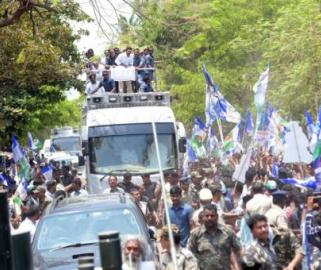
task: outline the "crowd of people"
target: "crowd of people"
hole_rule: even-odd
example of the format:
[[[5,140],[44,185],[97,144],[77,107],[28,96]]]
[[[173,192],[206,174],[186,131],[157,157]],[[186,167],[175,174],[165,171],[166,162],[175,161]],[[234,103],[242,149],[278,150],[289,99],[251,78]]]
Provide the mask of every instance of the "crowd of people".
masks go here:
[[[95,56],[93,49],[89,49],[85,54],[84,65],[84,70],[87,75],[88,82],[86,86],[85,93],[87,95],[91,95],[107,93],[121,93],[144,92],[153,92],[152,82],[154,77],[154,63],[153,48],[145,48],[142,52],[139,48],[133,49],[129,46],[122,51],[118,48],[110,48],[104,52],[104,57],[100,58]],[[111,71],[117,67],[122,67],[126,68],[121,72],[125,74],[128,72],[135,72],[134,80],[114,80],[111,76]]]
[[[164,173],[166,199],[170,202],[169,212],[176,253],[176,260],[179,270],[242,269],[321,269],[321,221],[321,197],[308,188],[283,183],[280,179],[312,175],[312,170],[308,165],[285,164],[279,159],[268,154],[261,153],[251,160],[251,166],[247,169],[244,183],[232,181],[232,175],[240,159],[238,154],[232,155],[225,166],[217,160],[202,160],[188,164],[190,173],[186,175],[179,171],[168,171]],[[30,157],[29,161],[32,171],[32,180],[28,186],[24,197],[19,201],[15,195],[17,188],[12,177],[16,166],[10,157],[6,155],[0,179],[6,179],[6,185],[0,181],[2,187],[9,190],[10,219],[13,233],[28,229],[33,236],[38,220],[45,208],[54,198],[70,196],[87,196],[85,180],[79,177],[76,170],[71,165],[58,162],[52,162],[52,176],[48,180],[43,170],[49,163],[43,156]],[[133,181],[130,172],[120,178],[115,175],[107,176],[108,187],[103,193],[128,193],[145,216],[147,223],[157,229],[157,235],[159,252],[159,268],[166,270],[173,269],[173,261],[164,206],[164,198],[160,182],[152,180],[150,174],[142,174],[140,185]],[[140,262],[134,266],[135,260],[140,258],[140,246],[139,239],[132,239],[129,244],[139,246],[130,250],[131,265],[129,269],[140,269]],[[276,174],[274,166],[279,167]]]
[[[176,252],[176,261],[179,269],[199,269],[203,270],[218,269],[283,269],[321,269],[320,212],[321,201],[318,193],[309,188],[290,184],[285,184],[279,179],[287,179],[301,175],[312,176],[312,171],[309,165],[284,164],[275,157],[261,153],[259,157],[253,158],[251,167],[247,169],[244,183],[232,181],[232,174],[239,161],[239,155],[233,155],[226,166],[217,161],[203,161],[190,164],[191,173],[187,176],[175,171],[164,173],[166,183],[165,190],[170,204],[169,213]],[[131,177],[128,173],[119,184],[115,176],[110,176],[108,182],[114,188],[110,188],[105,192],[127,192],[131,194],[137,204],[145,215],[148,223],[158,228],[158,239],[161,252],[159,256],[161,269],[174,269],[161,189],[158,183],[151,181],[149,175],[142,175],[143,184],[139,187],[132,183]],[[274,166],[279,167],[276,174]]]
[[[6,154],[2,163],[0,175],[0,189],[6,189],[8,193],[9,213],[10,220],[12,225],[11,230],[14,234],[25,231],[30,231],[32,241],[37,222],[45,209],[54,199],[60,196],[77,196],[89,193],[83,188],[85,183],[78,175],[77,169],[73,168],[71,164],[66,164],[66,162],[50,162],[42,155],[35,155],[29,158],[30,174],[31,179],[28,183],[22,184],[18,184],[17,177],[18,179],[17,165],[10,154]],[[50,170],[50,175],[46,173],[48,167]]]

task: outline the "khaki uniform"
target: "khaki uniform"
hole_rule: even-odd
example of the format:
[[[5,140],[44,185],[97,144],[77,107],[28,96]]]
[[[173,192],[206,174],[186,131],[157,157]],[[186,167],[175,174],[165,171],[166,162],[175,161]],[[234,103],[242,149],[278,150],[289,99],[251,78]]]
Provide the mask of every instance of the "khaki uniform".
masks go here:
[[[267,217],[269,225],[274,227],[277,228],[281,228],[287,230],[288,228],[288,224],[286,215],[284,210],[278,206],[277,205],[273,205],[266,213],[265,216]]]
[[[225,226],[218,225],[217,229],[214,235],[210,234],[206,229],[204,225],[196,228],[191,233],[188,247],[197,259],[200,270],[229,270],[231,261],[230,259],[230,255],[233,250],[237,254],[240,250],[240,244],[235,235],[233,231]]]
[[[244,253],[242,258],[244,263],[248,266],[252,266],[256,264],[260,264],[262,270],[280,270],[286,267],[298,253],[304,254],[303,250],[300,244],[295,236],[292,231],[283,229],[279,229],[273,228],[273,232],[274,236],[271,244],[269,243],[261,243],[255,239],[250,246],[245,249]]]
[[[193,199],[191,200],[195,200],[199,201],[199,194],[200,190],[204,187],[202,185],[198,186],[194,186],[196,185],[193,183],[191,183],[189,189],[189,196]]]
[[[176,249],[176,255],[177,269],[180,270],[199,270],[199,269],[196,258],[194,256],[191,251],[190,251],[185,248],[180,248]],[[166,250],[163,254],[162,266],[162,270],[173,270],[174,268],[170,253]]]

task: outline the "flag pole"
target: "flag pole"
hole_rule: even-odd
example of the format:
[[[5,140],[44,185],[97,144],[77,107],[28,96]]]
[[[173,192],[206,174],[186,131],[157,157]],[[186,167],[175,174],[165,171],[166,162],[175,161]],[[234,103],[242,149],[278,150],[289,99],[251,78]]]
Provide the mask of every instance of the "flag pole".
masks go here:
[[[166,192],[165,187],[165,182],[160,157],[158,140],[156,130],[155,122],[152,122],[152,125],[154,140],[156,151],[160,175],[161,185],[162,195],[164,202],[165,213],[167,224],[169,236],[169,238],[171,246],[171,253],[173,264],[173,268],[174,270],[178,270],[177,266],[176,253],[176,247],[174,241],[174,240],[169,212],[169,204],[168,204]]]

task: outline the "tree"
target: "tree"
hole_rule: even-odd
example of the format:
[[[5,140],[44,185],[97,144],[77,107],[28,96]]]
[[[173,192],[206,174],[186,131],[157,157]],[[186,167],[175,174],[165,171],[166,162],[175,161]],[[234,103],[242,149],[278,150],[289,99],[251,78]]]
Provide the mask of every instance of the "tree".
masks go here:
[[[140,22],[130,26],[131,31],[122,31],[121,40],[131,41],[141,45],[154,46],[155,56],[160,63],[158,67],[159,71],[158,77],[161,88],[172,92],[174,99],[173,107],[177,116],[186,124],[190,124],[195,115],[203,115],[204,107],[204,81],[200,69],[201,64],[204,63],[225,96],[237,109],[243,113],[253,107],[253,93],[252,88],[258,77],[268,63],[271,67],[270,83],[267,95],[272,104],[282,109],[284,114],[294,119],[300,118],[303,113],[304,108],[317,108],[320,102],[320,22],[319,1],[297,0],[270,0],[266,1],[256,0],[204,1],[172,0],[164,2],[135,0],[132,4],[137,7],[133,9]]]
[[[26,130],[33,129],[31,125],[35,122],[33,118],[36,112],[45,111],[64,100],[64,91],[73,86],[81,91],[83,86],[77,79],[80,69],[80,56],[74,42],[85,32],[74,33],[70,23],[74,21],[88,20],[88,16],[79,9],[79,5],[71,0],[64,1],[44,1],[40,3],[51,3],[50,9],[38,9],[40,1],[30,1],[34,12],[31,20],[28,12],[24,12],[15,23],[9,24],[5,27],[0,28],[0,64],[2,68],[0,74],[0,95],[5,98],[0,99],[0,130],[8,135],[12,131],[18,136],[25,135]],[[11,1],[14,9],[19,9],[18,4],[26,1]],[[9,1],[0,2],[1,9]],[[13,15],[5,8],[8,18]],[[5,16],[1,16],[3,21]]]

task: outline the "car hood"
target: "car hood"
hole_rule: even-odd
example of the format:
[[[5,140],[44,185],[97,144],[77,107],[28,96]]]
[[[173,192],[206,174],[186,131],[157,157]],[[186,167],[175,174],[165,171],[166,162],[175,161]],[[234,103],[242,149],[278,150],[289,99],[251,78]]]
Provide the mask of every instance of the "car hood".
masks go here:
[[[33,256],[34,260],[34,270],[46,270],[48,269],[53,270],[78,269],[78,256],[85,256],[89,254],[94,254],[95,266],[100,266],[99,248],[98,245],[90,245],[92,246],[74,247],[48,251],[34,252]]]

